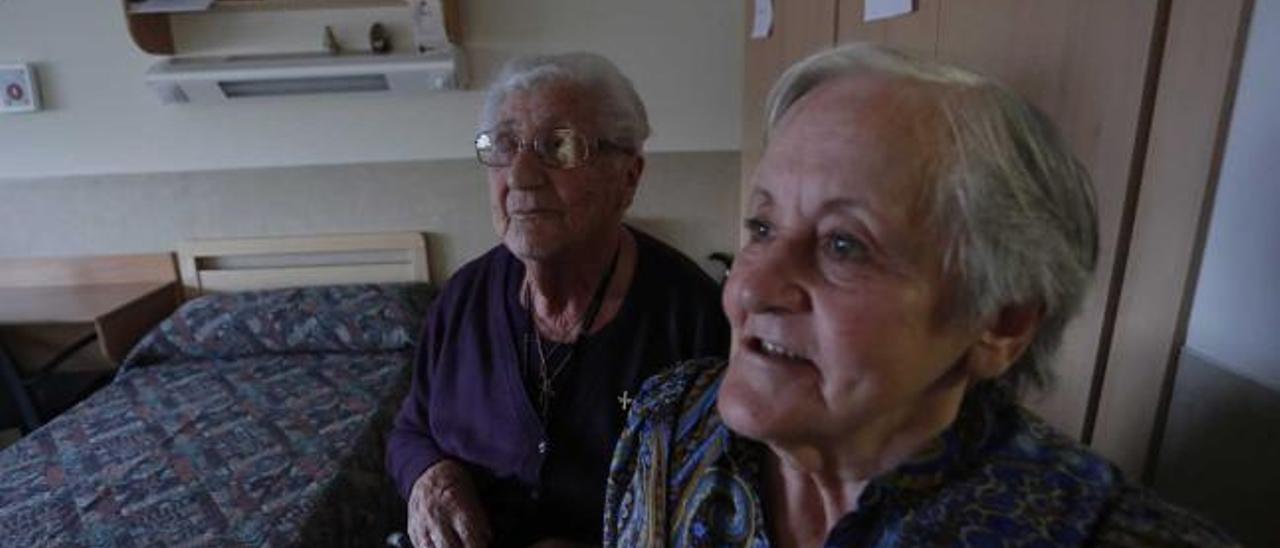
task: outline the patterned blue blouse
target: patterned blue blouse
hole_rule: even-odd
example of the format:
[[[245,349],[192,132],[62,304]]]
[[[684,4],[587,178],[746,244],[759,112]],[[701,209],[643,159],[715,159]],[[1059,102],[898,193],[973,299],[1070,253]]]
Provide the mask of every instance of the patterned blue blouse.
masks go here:
[[[829,534],[825,546],[1075,546],[1084,545],[1155,546],[1236,546],[1229,537],[1206,522],[1125,481],[1111,464],[1046,425],[996,388],[980,388],[970,393],[955,423],[914,460],[870,482],[858,500],[858,510],[843,517]],[[632,409],[612,461],[606,498],[605,546],[771,546],[762,498],[765,446],[733,434],[720,420],[714,404],[724,369],[723,359],[691,361],[648,382]]]

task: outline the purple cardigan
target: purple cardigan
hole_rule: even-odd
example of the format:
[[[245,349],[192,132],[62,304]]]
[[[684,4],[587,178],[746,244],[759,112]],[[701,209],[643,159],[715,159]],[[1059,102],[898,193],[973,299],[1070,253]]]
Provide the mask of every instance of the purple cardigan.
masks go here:
[[[530,331],[528,312],[518,300],[525,267],[502,245],[459,269],[430,307],[416,357],[413,382],[388,439],[387,468],[406,500],[416,479],[431,465],[446,457],[468,464],[492,523],[497,545],[520,545],[552,536],[599,544],[601,537],[605,483],[611,454],[626,415],[619,401],[634,396],[645,379],[683,359],[727,354],[728,327],[720,307],[718,286],[689,259],[655,239],[628,226],[637,239],[638,257],[636,273],[618,315],[587,339],[558,382],[549,425],[542,424],[522,378],[520,345]]]

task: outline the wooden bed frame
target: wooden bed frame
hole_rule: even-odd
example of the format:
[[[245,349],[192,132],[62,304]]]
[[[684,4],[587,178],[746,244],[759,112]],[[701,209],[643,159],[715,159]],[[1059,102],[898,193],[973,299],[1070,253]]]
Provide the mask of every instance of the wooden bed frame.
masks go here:
[[[178,255],[184,294],[189,299],[204,293],[300,286],[355,283],[430,282],[425,236],[417,231],[319,236],[199,240],[184,242],[179,246]]]

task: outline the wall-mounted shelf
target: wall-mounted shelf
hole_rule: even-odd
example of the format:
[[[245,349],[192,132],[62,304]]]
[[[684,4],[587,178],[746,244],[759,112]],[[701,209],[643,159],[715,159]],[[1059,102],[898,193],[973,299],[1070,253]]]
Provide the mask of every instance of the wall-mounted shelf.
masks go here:
[[[405,0],[218,0],[213,4],[211,11],[269,10],[335,9],[350,8],[365,8],[406,6]]]
[[[239,11],[302,10],[398,7],[408,7],[406,0],[216,0],[209,10],[194,14],[219,13]],[[169,14],[161,13],[131,13],[129,0],[121,0],[131,37],[136,45],[145,52],[156,55],[172,55],[176,54]],[[460,21],[457,0],[441,0],[449,42],[456,45],[461,42]]]

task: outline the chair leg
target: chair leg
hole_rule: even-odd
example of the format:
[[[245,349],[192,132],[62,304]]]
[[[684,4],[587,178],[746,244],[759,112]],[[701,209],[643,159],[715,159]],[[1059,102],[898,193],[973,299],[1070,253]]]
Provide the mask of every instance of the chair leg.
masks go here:
[[[9,352],[3,341],[0,341],[0,385],[16,409],[19,417],[20,423],[19,427],[23,435],[29,434],[42,424],[41,418],[18,372],[16,363],[11,359]]]

